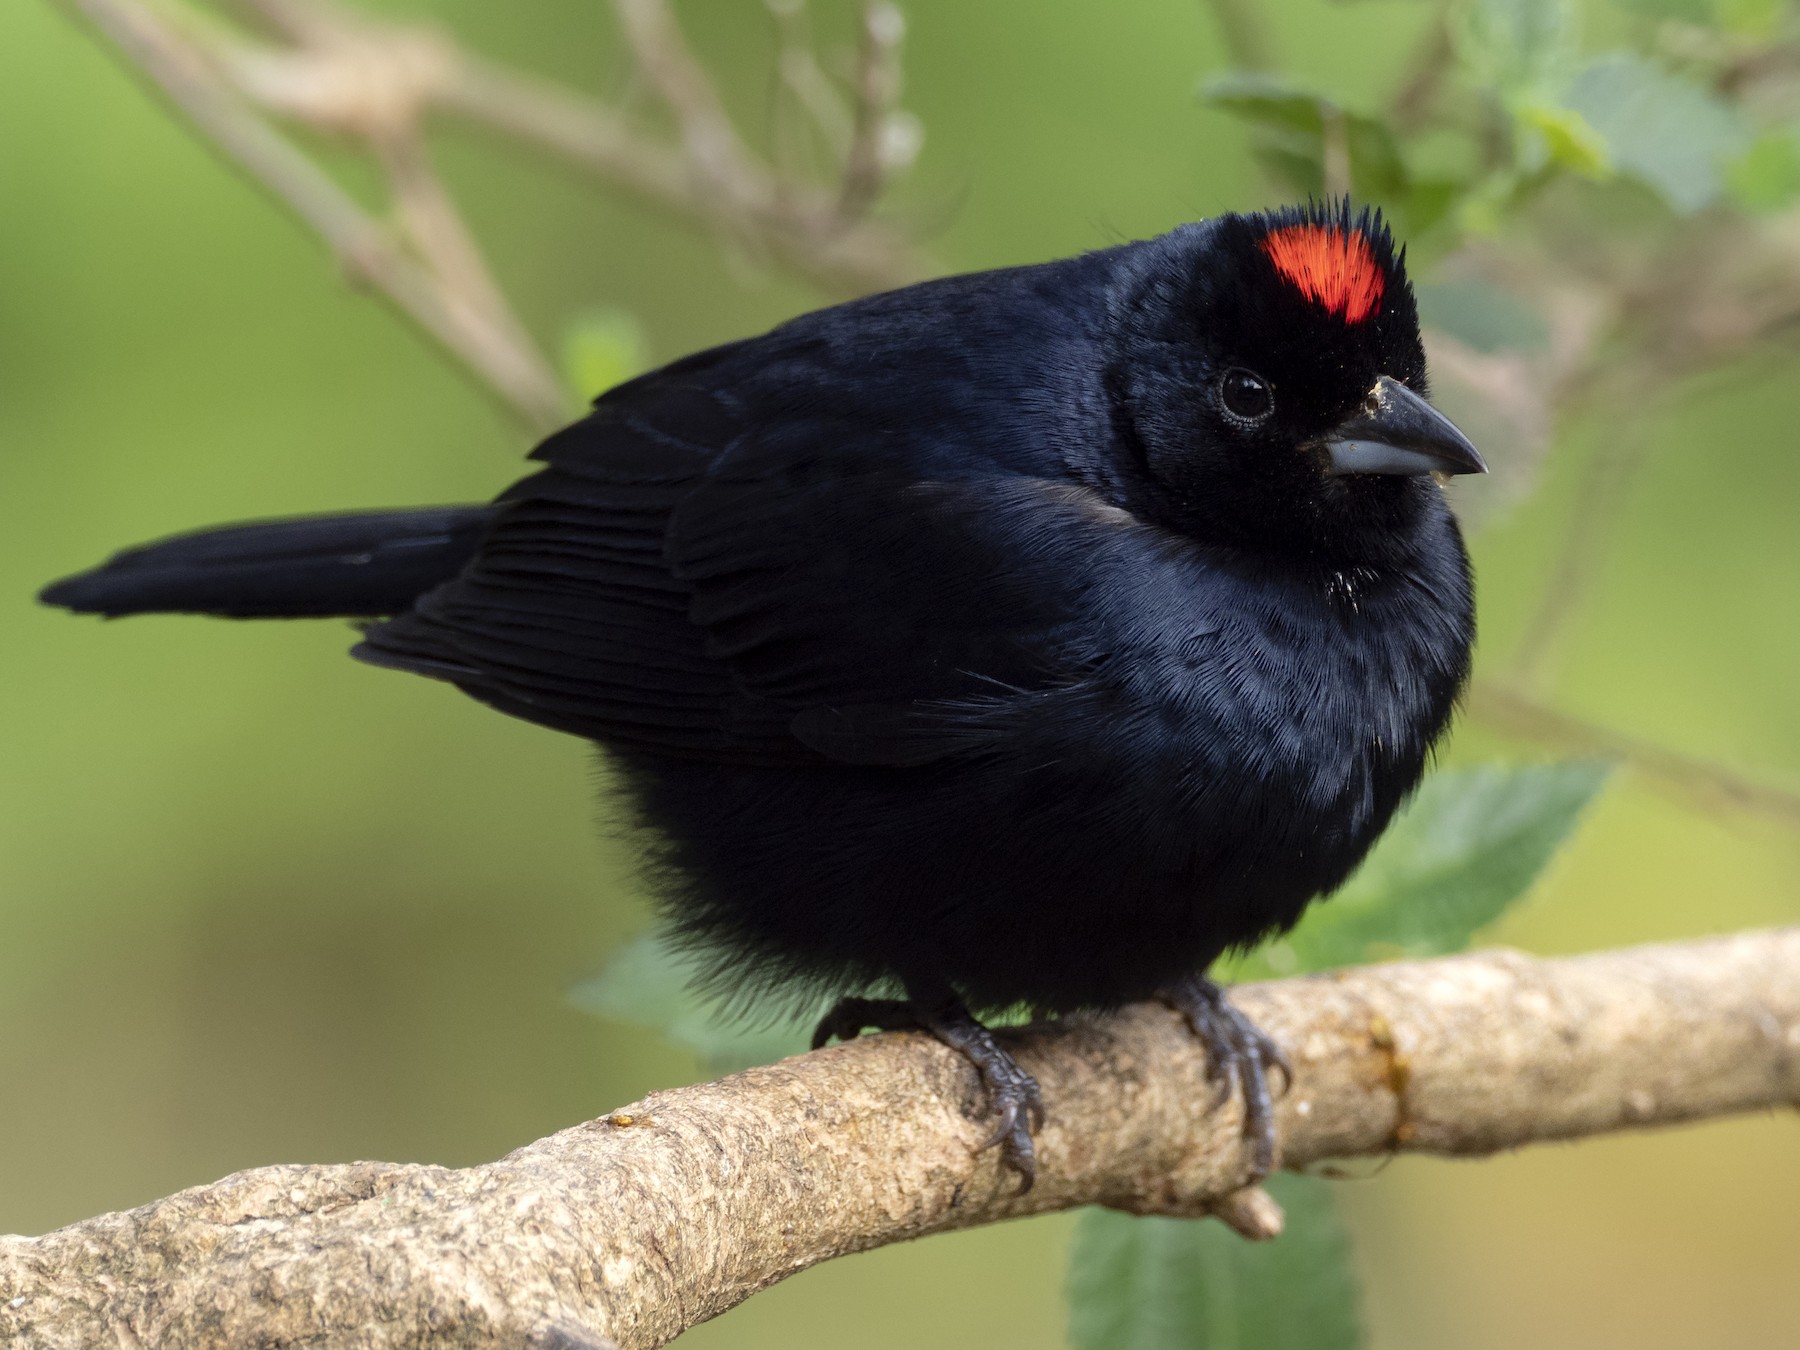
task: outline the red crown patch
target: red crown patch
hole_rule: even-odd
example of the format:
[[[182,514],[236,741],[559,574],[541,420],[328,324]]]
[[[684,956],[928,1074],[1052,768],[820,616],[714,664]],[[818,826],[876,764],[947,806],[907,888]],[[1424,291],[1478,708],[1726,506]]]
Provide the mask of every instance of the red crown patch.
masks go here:
[[[1278,229],[1265,236],[1260,245],[1279,273],[1327,311],[1341,315],[1347,323],[1356,324],[1379,312],[1385,285],[1385,274],[1361,232],[1313,224],[1299,224]]]

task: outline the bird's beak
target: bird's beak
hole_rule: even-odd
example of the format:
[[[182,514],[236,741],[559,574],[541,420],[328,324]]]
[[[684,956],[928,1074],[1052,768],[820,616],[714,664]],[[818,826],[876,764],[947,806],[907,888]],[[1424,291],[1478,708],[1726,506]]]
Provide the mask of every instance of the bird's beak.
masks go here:
[[[1330,475],[1365,474],[1397,475],[1486,473],[1488,468],[1475,447],[1450,420],[1405,386],[1385,375],[1379,377],[1360,411],[1333,429],[1324,440]]]

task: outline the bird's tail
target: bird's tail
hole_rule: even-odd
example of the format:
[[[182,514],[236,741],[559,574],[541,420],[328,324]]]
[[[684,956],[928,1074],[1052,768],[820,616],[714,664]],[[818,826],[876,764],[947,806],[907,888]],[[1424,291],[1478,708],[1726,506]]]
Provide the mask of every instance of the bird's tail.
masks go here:
[[[120,552],[99,567],[51,584],[38,597],[47,604],[109,617],[156,612],[205,614],[237,618],[378,617],[404,613],[420,595],[455,576],[475,553],[498,508],[490,505],[325,515],[227,526],[181,535]]]

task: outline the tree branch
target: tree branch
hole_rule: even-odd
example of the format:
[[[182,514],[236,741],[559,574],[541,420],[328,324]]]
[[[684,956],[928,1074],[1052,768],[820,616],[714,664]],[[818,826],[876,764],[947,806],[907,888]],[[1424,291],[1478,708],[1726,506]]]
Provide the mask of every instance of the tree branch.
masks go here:
[[[536,433],[565,422],[570,402],[551,365],[493,278],[479,245],[431,164],[425,137],[430,116],[443,112],[554,154],[612,184],[692,219],[830,289],[854,293],[901,284],[937,270],[897,229],[868,215],[875,201],[918,153],[917,122],[898,108],[900,18],[891,5],[872,1],[865,12],[863,57],[848,91],[853,130],[834,184],[816,183],[775,172],[740,136],[705,68],[690,51],[666,0],[614,0],[615,12],[638,74],[675,127],[674,139],[641,130],[624,110],[467,52],[435,28],[370,19],[325,0],[240,0],[267,36],[226,25],[207,8],[176,0],[57,0],[99,34],[184,116],[193,129],[322,238],[352,278],[377,292],[458,360]],[[382,173],[392,224],[366,207],[274,122],[275,118],[345,140],[363,150]]]
[[[1653,784],[1695,810],[1715,815],[1752,814],[1792,827],[1800,827],[1800,792],[1763,780],[1725,764],[1668,749],[1659,743],[1604,727],[1550,707],[1511,686],[1488,679],[1477,679],[1470,687],[1465,706],[1471,716],[1496,729],[1569,753],[1623,759]]]
[[[266,1167],[36,1238],[0,1238],[0,1340],[34,1350],[93,1345],[212,1347],[302,1342],[383,1346],[657,1346],[784,1277],[833,1257],[927,1234],[1094,1202],[1141,1213],[1197,1216],[1222,1210],[1237,1227],[1271,1226],[1267,1197],[1234,1195],[1246,1172],[1236,1106],[1209,1113],[1204,1056],[1171,1011],[1139,1004],[1116,1015],[1006,1033],[1050,1103],[1035,1189],[1023,1197],[979,1140],[988,1127],[972,1072],[955,1054],[916,1034],[878,1036],[647,1099],[469,1170],[379,1163]],[[1508,952],[1372,967],[1239,989],[1240,1006],[1289,1048],[1297,1075],[1279,1110],[1286,1165],[1404,1150],[1459,1155],[1800,1102],[1800,928],[1547,961]]]
[[[550,368],[491,281],[471,240],[461,247],[462,275],[448,276],[401,248],[392,233],[310,158],[259,115],[209,52],[154,10],[130,0],[60,0],[65,6],[88,21],[190,121],[195,130],[321,237],[353,280],[371,287],[476,374],[482,384],[537,431],[547,431],[566,419],[567,399]],[[418,135],[404,81],[391,88],[385,66],[376,77],[286,85],[283,92],[349,91],[358,116],[379,105],[382,141],[392,147],[412,142]],[[409,231],[423,223],[416,203],[425,174],[421,149],[404,151],[404,160],[415,169],[408,184],[413,200]],[[447,206],[441,196],[429,211],[438,244],[461,225],[443,226]],[[485,284],[474,292],[460,290],[472,267]],[[237,72],[277,73],[268,65],[240,65]],[[288,65],[286,75],[315,75]]]

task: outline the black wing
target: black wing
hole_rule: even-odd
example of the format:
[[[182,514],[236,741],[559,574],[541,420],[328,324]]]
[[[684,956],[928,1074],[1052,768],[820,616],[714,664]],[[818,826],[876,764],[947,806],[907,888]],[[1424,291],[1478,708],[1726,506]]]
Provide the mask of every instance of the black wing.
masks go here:
[[[412,613],[370,630],[359,656],[447,680],[511,714],[598,740],[675,755],[754,763],[839,762],[906,765],[979,750],[1005,731],[1007,711],[1035,693],[1069,684],[1100,659],[1090,622],[1109,538],[1140,526],[1075,485],[1004,473],[944,443],[920,446],[853,415],[814,408],[772,418],[748,414],[689,361],[619,391],[535,453],[548,467],[509,491],[479,555],[460,577],[424,597]]]

